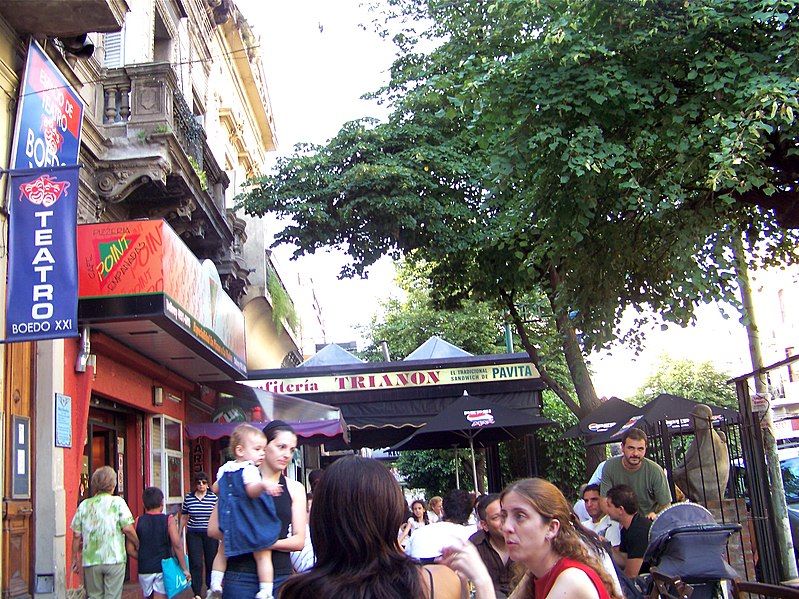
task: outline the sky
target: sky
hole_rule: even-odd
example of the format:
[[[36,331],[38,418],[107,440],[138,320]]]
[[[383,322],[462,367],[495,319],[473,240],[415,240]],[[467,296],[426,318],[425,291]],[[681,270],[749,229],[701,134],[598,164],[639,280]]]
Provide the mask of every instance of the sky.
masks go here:
[[[365,116],[384,117],[385,109],[372,102],[359,99],[362,94],[376,89],[388,80],[388,70],[394,54],[393,45],[360,25],[371,22],[371,16],[358,0],[293,0],[289,2],[258,0],[237,0],[237,4],[261,38],[261,48],[277,130],[279,153],[288,153],[297,142],[323,143],[336,134],[344,122]],[[662,355],[701,361],[709,360],[729,373],[746,372],[746,340],[743,328],[734,320],[724,320],[718,306],[712,305],[699,309],[700,328],[653,330],[649,335],[645,352],[639,356],[631,350],[618,346],[589,358],[599,396],[629,397],[641,386]],[[393,281],[394,265],[386,258],[370,270],[368,280],[339,280],[337,274],[347,258],[340,252],[319,252],[292,264],[288,261],[293,248],[280,246],[275,252],[278,263],[290,271],[298,268],[313,278],[327,324],[328,342],[363,341],[358,331],[378,311],[380,301],[398,293]]]
[[[236,0],[238,5],[261,39],[261,48],[277,130],[278,154],[289,154],[296,143],[305,142],[323,143],[335,135],[345,122],[366,116],[381,118],[386,110],[373,102],[359,99],[363,94],[377,89],[388,80],[388,72],[394,53],[392,44],[360,26],[371,22],[372,16],[357,0],[294,0],[287,2],[256,0]],[[288,271],[298,269],[312,276],[327,325],[327,342],[361,341],[357,326],[365,325],[378,309],[379,302],[395,292],[393,283],[394,269],[391,260],[383,259],[368,272],[368,280],[355,279],[339,280],[337,275],[347,258],[340,252],[320,252],[293,263],[288,262],[294,248],[282,246],[273,251],[279,266]]]
[[[611,347],[609,351],[596,352],[588,359],[594,374],[593,379],[598,395],[607,397],[614,395],[624,398],[631,396],[645,383],[647,377],[655,371],[662,356],[667,355],[676,359],[686,359],[698,362],[710,361],[720,370],[732,375],[742,374],[751,370],[747,352],[748,344],[745,330],[738,322],[736,312],[730,306],[724,310],[730,317],[725,319],[718,304],[709,304],[697,308],[697,320],[702,326],[682,328],[670,325],[664,332],[659,325],[648,331],[644,351],[638,356],[633,350],[618,345]],[[634,314],[628,310],[622,323],[629,326]]]

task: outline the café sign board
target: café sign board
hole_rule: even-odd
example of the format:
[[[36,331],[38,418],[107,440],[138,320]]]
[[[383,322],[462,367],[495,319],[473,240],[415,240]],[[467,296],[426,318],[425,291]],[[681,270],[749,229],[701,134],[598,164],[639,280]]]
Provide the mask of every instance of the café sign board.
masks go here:
[[[148,220],[80,225],[78,231],[79,298],[84,299],[118,298],[149,295],[163,296],[164,315],[240,373],[247,375],[246,360],[244,315],[223,288],[214,264],[207,260],[201,263],[173,230],[162,220]]]
[[[437,368],[392,372],[380,372],[352,375],[332,375],[295,378],[267,379],[243,383],[274,393],[301,394],[357,391],[371,391],[381,389],[388,389],[439,386],[463,383],[479,383],[541,378],[533,363],[525,362],[497,365],[484,365],[468,367]]]

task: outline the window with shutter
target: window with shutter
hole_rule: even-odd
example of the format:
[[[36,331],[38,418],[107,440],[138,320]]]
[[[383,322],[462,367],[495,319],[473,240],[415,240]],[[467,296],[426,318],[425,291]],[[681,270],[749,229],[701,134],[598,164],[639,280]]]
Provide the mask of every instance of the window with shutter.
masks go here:
[[[104,34],[104,59],[103,63],[106,68],[117,68],[124,65],[124,44],[123,31]]]

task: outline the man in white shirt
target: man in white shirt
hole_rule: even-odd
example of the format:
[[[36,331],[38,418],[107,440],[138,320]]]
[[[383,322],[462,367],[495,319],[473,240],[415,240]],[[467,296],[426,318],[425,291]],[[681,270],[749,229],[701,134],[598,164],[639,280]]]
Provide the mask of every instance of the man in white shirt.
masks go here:
[[[457,489],[450,492],[443,500],[444,520],[419,528],[412,533],[405,550],[406,554],[423,562],[432,562],[435,558],[440,556],[444,547],[461,544],[457,541],[466,542],[472,534],[476,532],[476,526],[468,526],[467,522],[473,507],[473,501],[469,493],[464,490]]]
[[[607,460],[603,460],[596,468],[588,482],[580,487],[580,498],[574,503],[573,510],[582,522],[590,517],[586,510],[584,501],[582,498],[585,488],[589,485],[595,484],[599,485],[601,482],[602,474],[604,466]]]
[[[582,522],[582,525],[591,530],[601,537],[610,542],[612,547],[617,548],[620,543],[620,527],[618,522],[613,520],[603,512],[603,502],[600,495],[600,486],[597,484],[588,484],[583,491],[583,498],[586,510],[590,517]]]

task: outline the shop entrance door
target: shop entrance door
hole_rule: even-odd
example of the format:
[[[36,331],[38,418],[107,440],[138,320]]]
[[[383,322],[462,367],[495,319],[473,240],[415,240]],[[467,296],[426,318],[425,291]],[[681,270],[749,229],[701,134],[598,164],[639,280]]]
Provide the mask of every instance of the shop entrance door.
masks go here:
[[[81,501],[91,495],[89,484],[91,473],[103,466],[109,466],[117,472],[117,486],[116,493],[127,500],[127,469],[125,455],[127,414],[120,413],[102,409],[91,406],[89,414],[87,439],[84,451],[79,493]]]
[[[31,557],[34,553],[33,539],[32,510],[32,422],[33,361],[35,353],[35,344],[30,342],[6,344],[5,353],[4,423],[3,421],[4,443],[3,509],[2,598],[29,598],[31,586]]]

